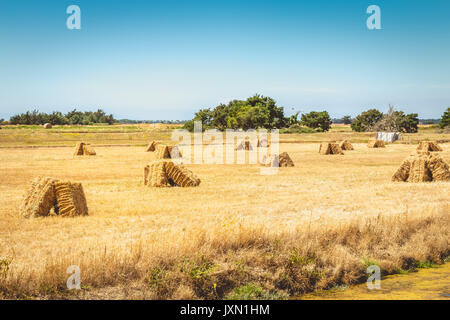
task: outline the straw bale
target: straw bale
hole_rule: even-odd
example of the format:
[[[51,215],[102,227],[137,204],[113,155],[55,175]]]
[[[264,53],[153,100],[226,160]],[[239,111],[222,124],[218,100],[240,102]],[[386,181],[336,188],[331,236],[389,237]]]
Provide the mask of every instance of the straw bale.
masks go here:
[[[71,217],[75,216],[88,215],[88,211],[87,204],[83,188],[81,183],[76,183],[68,181],[56,181],[54,184],[56,198],[55,213],[60,216],[67,216]]]
[[[48,216],[52,207],[54,206],[55,200],[54,183],[56,180],[46,177],[37,177],[32,181],[26,194],[21,205],[20,210],[21,215],[27,218],[34,217]]]
[[[185,187],[198,186],[201,182],[199,178],[191,171],[182,165],[176,165],[172,162],[168,162],[166,168],[167,175],[172,182],[176,185],[181,187]]]

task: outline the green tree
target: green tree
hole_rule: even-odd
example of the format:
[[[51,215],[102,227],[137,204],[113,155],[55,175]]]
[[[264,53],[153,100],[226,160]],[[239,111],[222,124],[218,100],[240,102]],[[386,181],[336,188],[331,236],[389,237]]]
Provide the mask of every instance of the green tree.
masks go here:
[[[355,118],[352,122],[351,126],[352,130],[359,132],[362,132],[372,130],[373,126],[383,117],[382,113],[376,109],[370,109],[364,112],[363,112]]]
[[[253,129],[264,128],[269,129],[286,127],[289,121],[284,115],[284,108],[277,106],[275,101],[271,98],[256,94],[246,100],[232,100],[227,105],[221,104],[216,107],[212,110],[208,108],[201,109],[195,114],[193,119],[185,123],[184,128],[191,131],[194,129],[193,121],[202,121],[203,129],[214,128],[221,130],[229,129]]]
[[[383,114],[382,118],[370,128],[370,130],[377,131],[399,132],[416,133],[418,130],[418,125],[419,121],[417,113],[406,114],[402,111],[396,111],[393,106],[390,105],[387,113]]]
[[[440,125],[441,128],[449,127],[450,125],[450,108],[446,108],[448,109],[443,113],[441,120]]]
[[[332,122],[330,116],[327,111],[322,111],[320,112],[314,111],[311,112],[306,114],[301,115],[301,123],[306,126],[312,128],[317,129],[321,131],[327,131],[330,129]]]
[[[342,118],[342,123],[346,124],[347,125],[352,123],[352,119],[351,116],[347,115]]]

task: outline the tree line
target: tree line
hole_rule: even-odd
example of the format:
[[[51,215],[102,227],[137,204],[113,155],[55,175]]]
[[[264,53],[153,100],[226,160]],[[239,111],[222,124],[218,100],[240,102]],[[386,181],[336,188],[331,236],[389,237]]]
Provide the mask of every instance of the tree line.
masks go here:
[[[53,125],[86,125],[98,123],[103,123],[112,124],[116,121],[112,114],[107,115],[103,110],[99,109],[94,112],[88,111],[82,112],[75,109],[65,114],[55,111],[51,113],[44,113],[37,110],[30,111],[12,116],[9,121],[10,124],[33,125],[41,125],[46,123],[50,123]]]
[[[329,131],[333,122],[327,111],[312,111],[308,113],[303,113],[298,120],[299,112],[289,117],[285,116],[283,107],[277,105],[275,99],[257,94],[245,100],[233,100],[226,104],[221,104],[213,108],[205,108],[201,109],[195,114],[193,119],[185,123],[184,128],[190,131],[194,131],[194,122],[199,120],[202,124],[202,129],[216,129],[220,130],[231,129],[241,129],[245,130],[262,128],[269,129],[298,128],[302,126],[310,128],[317,132]],[[389,106],[389,111],[385,113],[373,108],[363,112],[353,119],[351,116],[345,116],[338,122],[351,125],[352,130],[359,132],[384,131],[413,133],[418,131],[418,127],[419,121],[417,113],[406,114],[402,111],[396,110],[393,106]],[[449,126],[449,108],[442,116],[440,123],[441,128]]]

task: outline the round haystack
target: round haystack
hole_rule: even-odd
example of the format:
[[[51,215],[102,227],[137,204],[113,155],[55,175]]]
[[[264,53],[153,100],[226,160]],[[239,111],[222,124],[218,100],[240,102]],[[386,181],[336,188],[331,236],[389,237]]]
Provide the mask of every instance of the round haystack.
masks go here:
[[[45,125],[44,123],[44,128],[47,129],[51,129],[52,128],[52,124],[50,123],[46,123]]]

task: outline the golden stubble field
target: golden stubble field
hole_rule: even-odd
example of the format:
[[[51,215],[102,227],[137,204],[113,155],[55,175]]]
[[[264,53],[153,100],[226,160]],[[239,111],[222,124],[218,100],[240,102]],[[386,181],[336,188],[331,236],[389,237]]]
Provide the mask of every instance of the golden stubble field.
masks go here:
[[[383,149],[370,149],[364,144],[354,144],[355,151],[346,151],[344,156],[319,156],[317,143],[288,143],[280,145],[280,152],[287,151],[295,163],[294,168],[280,168],[276,175],[260,176],[259,165],[187,165],[203,182],[196,188],[150,188],[143,186],[143,167],[154,157],[142,147],[96,147],[97,157],[73,157],[73,148],[10,148],[0,150],[0,256],[5,262],[0,272],[0,292],[4,297],[147,298],[223,298],[236,287],[254,282],[277,297],[359,281],[367,263],[374,260],[390,272],[396,269],[409,267],[414,260],[438,260],[449,255],[449,232],[450,183],[390,183],[391,176],[405,157],[415,151],[416,145],[392,144]],[[89,206],[89,217],[66,218],[56,217],[25,219],[19,216],[17,211],[29,182],[36,176],[48,176],[82,182]],[[69,293],[65,290],[66,268],[71,265],[80,265],[83,291]],[[441,156],[450,163],[450,144],[442,144]]]

